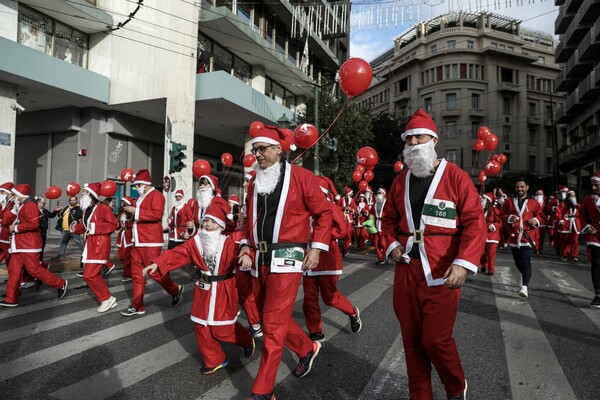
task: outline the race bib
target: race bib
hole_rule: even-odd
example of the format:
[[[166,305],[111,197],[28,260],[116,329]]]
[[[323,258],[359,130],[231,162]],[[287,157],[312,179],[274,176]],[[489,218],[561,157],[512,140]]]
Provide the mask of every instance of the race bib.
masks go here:
[[[437,226],[452,229],[456,229],[456,205],[452,201],[435,199],[426,199],[422,211],[422,219],[425,225]]]
[[[279,273],[298,272],[302,272],[302,267],[305,254],[305,249],[298,247],[292,247],[294,248],[289,248],[273,250],[272,255],[271,272]]]

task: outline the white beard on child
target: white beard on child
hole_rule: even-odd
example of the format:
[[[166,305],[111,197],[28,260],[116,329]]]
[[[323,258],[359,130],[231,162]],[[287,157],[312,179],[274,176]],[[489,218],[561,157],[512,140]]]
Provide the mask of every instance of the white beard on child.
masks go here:
[[[214,257],[218,247],[220,240],[222,229],[218,229],[210,232],[203,228],[200,230],[199,237],[202,247],[202,256],[205,258],[210,258]]]

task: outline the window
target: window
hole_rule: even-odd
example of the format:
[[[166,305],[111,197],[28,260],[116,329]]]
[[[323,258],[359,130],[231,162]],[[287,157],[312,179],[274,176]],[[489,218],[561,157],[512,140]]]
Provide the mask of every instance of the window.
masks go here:
[[[473,49],[474,47],[474,41],[472,40],[467,40],[467,48],[469,49]]]
[[[535,90],[537,89],[536,84],[536,80],[535,76],[529,75],[528,74],[526,78],[527,80],[527,89],[531,90]]]
[[[469,64],[468,67],[468,79],[482,79],[482,69],[480,65],[473,64]]]
[[[430,114],[431,114],[433,110],[432,109],[432,98],[430,97],[424,99],[424,107],[426,112]]]
[[[510,142],[511,130],[511,126],[509,125],[503,125],[502,136],[502,138],[503,142],[508,143]]]
[[[545,132],[545,136],[546,138],[545,143],[545,147],[551,149],[552,147],[552,132],[551,128],[547,127],[546,126]]]
[[[430,50],[431,50],[431,54],[436,54],[437,52],[437,45],[431,45]]]
[[[546,159],[545,168],[545,172],[548,173],[552,173],[553,167],[552,169],[553,165],[552,164],[553,160],[551,157],[547,157]]]
[[[537,128],[530,128],[529,133],[529,145],[536,146],[538,145],[538,133]]]
[[[514,52],[514,47],[512,46],[507,46],[507,50],[512,51],[510,52]]]
[[[471,124],[471,131],[472,139],[478,139],[477,133],[481,123],[477,121],[472,121]]]
[[[447,48],[450,49],[456,49],[456,41],[454,40],[449,40],[447,43]]]
[[[538,62],[541,64],[545,64],[545,57],[541,56],[538,57]]]
[[[499,47],[501,49],[506,50],[506,45],[502,44],[500,44]]]
[[[474,109],[480,109],[480,94],[472,94],[471,99],[471,108]]]
[[[234,59],[233,68],[234,66],[234,76],[246,83],[250,83],[251,79],[251,66],[247,63],[236,56]]]
[[[498,44],[494,42],[491,42],[491,47],[493,48],[497,48],[498,46]]]
[[[233,59],[232,54],[227,51],[227,50],[213,42],[213,47],[214,55],[213,53],[214,65],[214,70],[217,71],[222,70],[228,72],[226,73],[231,73],[233,65]]]
[[[511,115],[511,98],[505,98],[507,97],[503,98],[502,109],[504,115]]]
[[[456,107],[456,93],[448,93],[450,94],[446,94],[446,109],[451,110],[455,109]]]
[[[446,154],[445,159],[455,164],[457,163],[457,150],[446,150]]]
[[[536,157],[537,156],[531,155],[529,157],[529,171],[532,172],[536,171]]]
[[[553,117],[552,105],[550,104],[546,104],[546,120],[548,123],[552,123]]]
[[[457,133],[457,125],[456,121],[449,121],[447,122],[446,123],[446,138],[455,138]]]
[[[212,41],[198,32],[197,47],[197,73],[209,72],[210,68],[210,63],[212,51]]]
[[[530,102],[528,106],[528,116],[531,117],[536,117],[536,103]]]
[[[515,78],[515,72],[513,69],[501,67],[498,67],[498,82],[517,83],[518,85],[518,83]]]

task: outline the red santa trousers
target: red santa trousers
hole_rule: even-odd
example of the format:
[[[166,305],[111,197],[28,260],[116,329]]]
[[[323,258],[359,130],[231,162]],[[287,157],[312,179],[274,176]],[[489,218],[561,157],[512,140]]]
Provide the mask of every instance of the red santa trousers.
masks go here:
[[[343,239],[343,250],[344,254],[348,252],[352,244],[353,236],[354,231],[353,224],[349,222],[346,236]]]
[[[119,247],[118,250],[118,257],[122,263],[123,265],[123,277],[131,278],[131,252],[133,247],[129,246],[131,247]]]
[[[539,236],[537,246],[537,250],[538,252],[542,252],[543,250],[545,240],[547,229],[547,227],[540,227],[539,230]]]
[[[270,266],[259,266],[259,277],[253,279],[253,289],[257,307],[262,320],[263,344],[260,366],[253,385],[252,393],[259,394],[268,394],[273,392],[277,372],[284,349],[284,345],[300,357],[307,355],[313,348],[312,342],[306,334],[292,317],[297,294],[302,276],[300,273],[270,273]]]
[[[570,233],[559,233],[561,256],[564,258],[568,256],[575,258],[579,256],[578,234],[574,232]]]
[[[111,294],[109,290],[106,282],[103,277],[101,271],[104,264],[86,263],[83,270],[83,278],[95,295],[100,302],[104,301],[111,297]]]
[[[0,264],[4,261],[8,267],[10,260],[10,255],[9,251],[10,247],[10,243],[0,243]]]
[[[310,333],[323,333],[322,324],[321,311],[319,303],[319,290],[324,302],[327,306],[334,307],[349,316],[356,314],[353,307],[347,298],[341,294],[337,288],[337,283],[339,279],[339,275],[319,275],[317,276],[303,276],[303,281],[304,297],[302,306],[305,317],[306,327]]]
[[[378,260],[380,263],[384,261],[385,255],[385,251],[387,247],[385,241],[381,232],[379,232],[373,235],[372,234],[373,242],[376,251]]]
[[[198,350],[202,357],[207,368],[213,368],[223,363],[226,359],[226,355],[223,351],[220,342],[232,343],[243,348],[250,348],[252,344],[252,336],[249,330],[241,325],[238,321],[234,324],[218,326],[205,326],[198,324],[194,324],[195,331]]]
[[[260,323],[260,317],[257,309],[252,287],[252,276],[250,272],[242,271],[237,271],[235,278],[236,280],[236,286],[238,294],[238,301],[245,313],[248,321],[252,325]]]
[[[433,396],[431,382],[431,363],[435,367],[448,395],[457,395],[463,392],[465,387],[465,378],[455,341],[453,337],[453,328],[457,314],[460,295],[460,289],[448,289],[444,285],[428,287],[425,278],[420,260],[411,259],[410,264],[396,263],[393,294],[393,304],[396,315],[400,323],[408,374],[410,399],[415,400],[431,400]]]
[[[143,300],[146,281],[142,273],[144,267],[153,264],[151,260],[157,257],[161,252],[161,247],[139,247],[133,246],[131,254],[132,266],[131,264],[132,271],[133,297],[132,305],[139,311],[143,311],[144,307]],[[179,292],[178,285],[171,279],[169,275],[162,275],[157,271],[149,276],[158,283],[172,296],[176,296]]]
[[[483,268],[487,269],[489,274],[493,274],[495,271],[495,264],[497,253],[497,248],[498,244],[491,242],[486,242],[485,248],[485,252],[483,253],[482,258],[481,264]]]
[[[365,241],[369,238],[369,234],[368,233],[364,227],[356,227],[355,229],[355,233],[357,238],[358,246],[358,250],[361,251],[365,249]]]
[[[59,290],[65,284],[65,280],[50,272],[40,264],[39,257],[39,253],[13,253],[10,258],[10,262],[8,268],[8,282],[6,288],[6,294],[5,301],[9,303],[18,303],[19,295],[20,282],[23,268],[34,278],[39,280]]]

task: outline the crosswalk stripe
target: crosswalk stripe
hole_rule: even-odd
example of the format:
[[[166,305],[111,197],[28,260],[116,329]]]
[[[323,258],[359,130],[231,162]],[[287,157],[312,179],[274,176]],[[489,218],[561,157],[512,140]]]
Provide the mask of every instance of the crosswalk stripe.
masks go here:
[[[564,399],[577,399],[559,363],[551,346],[537,320],[536,316],[527,301],[518,297],[516,282],[518,278],[513,277],[508,267],[496,266],[496,279],[492,279],[492,284],[504,339],[507,363],[510,367],[508,371],[511,383],[512,397],[516,399],[538,399],[542,393],[552,393],[553,398]],[[538,372],[543,367],[544,373]]]

